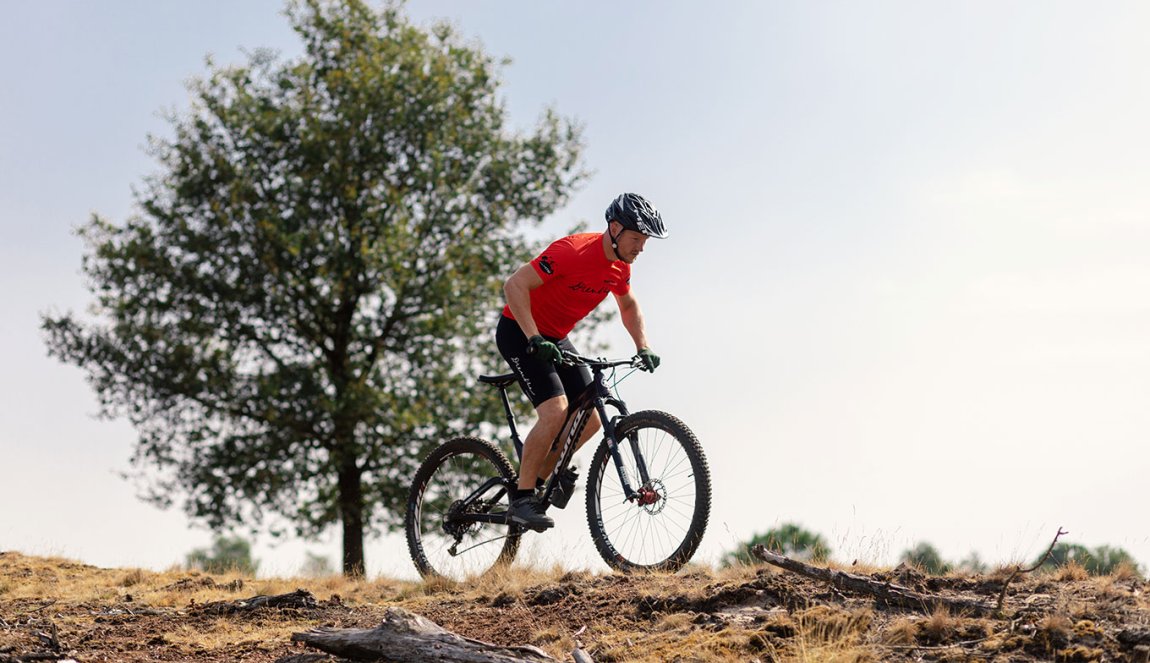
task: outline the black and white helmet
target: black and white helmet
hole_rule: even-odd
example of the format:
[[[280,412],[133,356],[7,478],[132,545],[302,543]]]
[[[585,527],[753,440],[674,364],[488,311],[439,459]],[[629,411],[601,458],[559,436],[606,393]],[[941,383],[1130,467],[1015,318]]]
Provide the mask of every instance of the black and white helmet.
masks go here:
[[[648,201],[640,195],[632,193],[623,193],[613,200],[606,210],[605,215],[607,222],[618,221],[624,228],[639,232],[647,236],[661,239],[668,237],[668,232],[663,223],[660,212]]]

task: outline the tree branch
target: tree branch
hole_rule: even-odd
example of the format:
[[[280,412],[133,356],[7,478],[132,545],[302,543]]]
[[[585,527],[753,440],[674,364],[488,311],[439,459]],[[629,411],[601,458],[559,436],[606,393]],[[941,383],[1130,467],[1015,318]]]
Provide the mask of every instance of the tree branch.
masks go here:
[[[1023,570],[1020,565],[1016,565],[1004,583],[1001,591],[999,595],[996,607],[996,612],[1001,612],[1004,604],[1007,590],[1011,582],[1019,575],[1032,572],[1038,569],[1046,562],[1053,552],[1059,538],[1070,533],[1059,527],[1058,531],[1047,550],[1032,567]]]
[[[955,611],[984,615],[990,615],[995,609],[981,602],[951,598],[921,593],[896,585],[849,573],[809,565],[769,551],[762,545],[751,546],[751,554],[762,561],[799,574],[827,582],[840,589],[874,596],[888,603],[922,612],[929,613],[940,607],[945,607]]]

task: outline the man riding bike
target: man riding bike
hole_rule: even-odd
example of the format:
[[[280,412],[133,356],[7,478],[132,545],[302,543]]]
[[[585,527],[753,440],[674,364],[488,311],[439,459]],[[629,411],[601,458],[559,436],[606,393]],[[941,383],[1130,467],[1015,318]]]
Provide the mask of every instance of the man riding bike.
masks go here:
[[[586,367],[562,365],[562,350],[577,352],[566,335],[610,293],[615,296],[623,325],[633,339],[643,369],[653,372],[661,360],[648,346],[641,309],[630,287],[630,269],[649,237],[664,238],[668,235],[658,210],[643,197],[629,192],[618,196],[606,210],[607,231],[573,235],[555,241],[537,257],[520,267],[503,285],[507,304],[496,329],[497,347],[518,378],[518,382],[536,409],[538,420],[524,440],[518,486],[512,497],[508,515],[512,521],[540,532],[555,525],[534,493],[557,464],[561,449],[548,449],[564,422],[569,400],[583,392],[593,379]],[[564,509],[573,493],[577,477],[573,467],[563,469],[550,503]],[[602,424],[593,412],[577,444],[577,449],[593,436]]]

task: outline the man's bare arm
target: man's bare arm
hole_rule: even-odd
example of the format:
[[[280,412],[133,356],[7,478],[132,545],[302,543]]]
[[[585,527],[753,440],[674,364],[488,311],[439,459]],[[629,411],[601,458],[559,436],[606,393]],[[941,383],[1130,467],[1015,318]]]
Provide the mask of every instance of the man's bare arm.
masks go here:
[[[543,280],[529,263],[528,263],[521,266],[504,284],[504,292],[507,302],[512,314],[527,338],[539,335],[538,329],[531,313],[530,291],[543,284]]]
[[[616,299],[619,306],[621,320],[625,328],[631,336],[638,351],[648,347],[643,316],[637,300],[631,292],[621,296],[617,295]]]

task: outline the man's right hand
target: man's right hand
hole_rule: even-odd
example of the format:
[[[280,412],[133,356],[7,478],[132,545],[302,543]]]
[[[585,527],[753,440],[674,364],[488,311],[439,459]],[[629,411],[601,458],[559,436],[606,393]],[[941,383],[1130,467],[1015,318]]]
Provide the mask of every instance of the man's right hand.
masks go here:
[[[562,358],[562,353],[556,344],[549,341],[540,335],[535,335],[530,338],[528,342],[527,353],[534,356],[539,360],[551,363],[558,363]]]

